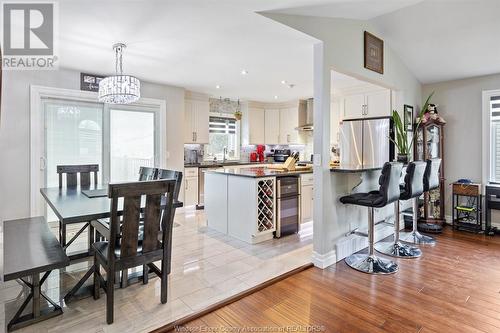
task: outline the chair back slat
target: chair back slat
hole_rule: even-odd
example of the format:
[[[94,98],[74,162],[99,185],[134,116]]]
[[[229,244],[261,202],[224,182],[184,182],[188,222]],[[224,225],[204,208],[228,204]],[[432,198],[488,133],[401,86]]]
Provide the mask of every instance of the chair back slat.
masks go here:
[[[160,230],[160,224],[162,211],[161,207],[161,203],[162,195],[149,195],[146,200],[146,204],[144,212],[144,220],[143,243],[143,253],[159,249],[160,245],[158,237]]]
[[[141,200],[141,196],[127,196],[124,198],[123,217],[123,226],[121,238],[121,257],[125,257],[134,256],[137,254],[138,240],[138,231],[139,225]]]
[[[99,164],[88,164],[86,165],[58,165],[57,170],[59,181],[59,188],[62,188],[63,184],[63,175],[66,174],[66,187],[76,187],[78,184],[78,174],[80,177],[80,186],[85,187],[89,187],[91,184],[91,173],[93,173],[94,185],[97,185],[98,181]]]
[[[145,181],[152,180],[156,179],[158,171],[158,169],[157,168],[147,167],[141,166],[139,170],[139,181]]]
[[[165,241],[159,242],[158,238],[163,211],[171,217],[173,201],[168,197],[172,198],[175,186],[175,180],[157,180],[126,183],[109,184],[108,195],[111,199],[111,208],[116,207],[119,199],[123,197],[123,214],[121,222],[117,212],[112,213],[110,230],[114,230],[117,236],[114,242],[110,239],[108,255],[109,260],[114,260],[115,247],[120,246],[120,258],[126,258],[141,255],[150,251],[162,249],[165,245]],[[139,230],[141,214],[141,198],[143,198],[145,204],[144,208],[143,241],[139,244]],[[167,197],[164,210],[162,211],[162,197]],[[142,247],[142,252],[140,252],[140,244]]]

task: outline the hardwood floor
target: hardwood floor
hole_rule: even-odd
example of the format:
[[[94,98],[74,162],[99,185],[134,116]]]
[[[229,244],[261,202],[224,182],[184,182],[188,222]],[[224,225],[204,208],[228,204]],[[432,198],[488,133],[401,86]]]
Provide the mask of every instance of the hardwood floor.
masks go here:
[[[355,271],[347,266],[343,261],[323,270],[315,268],[308,269],[197,319],[175,330],[179,332],[188,330],[209,332],[208,328],[218,328],[213,332],[226,332],[229,327],[252,327],[269,328],[264,332],[275,332],[286,326],[303,326],[312,325],[317,331],[334,332],[500,332],[500,238],[451,231],[448,227],[444,234],[438,236],[438,243],[435,247],[423,246],[423,256],[418,259],[399,259],[400,269],[395,275],[383,276],[373,276]]]

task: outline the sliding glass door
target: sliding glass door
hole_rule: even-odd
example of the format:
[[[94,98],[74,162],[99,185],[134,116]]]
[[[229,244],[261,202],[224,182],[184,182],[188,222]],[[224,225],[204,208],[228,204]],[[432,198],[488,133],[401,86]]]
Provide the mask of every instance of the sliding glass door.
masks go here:
[[[122,106],[109,106],[99,103],[72,101],[60,99],[42,99],[44,126],[43,159],[44,186],[49,187],[59,186],[56,165],[67,164],[100,164],[99,183],[137,180],[140,166],[160,166],[161,162],[160,153],[160,124],[159,109],[154,107]],[[46,215],[50,221],[55,220],[49,208]]]
[[[138,171],[140,166],[148,166],[152,167],[157,165],[155,158],[158,156],[155,131],[155,113],[145,110],[130,110],[124,109],[113,108],[109,109],[110,139],[109,150],[110,156],[110,182],[136,180],[138,176]]]

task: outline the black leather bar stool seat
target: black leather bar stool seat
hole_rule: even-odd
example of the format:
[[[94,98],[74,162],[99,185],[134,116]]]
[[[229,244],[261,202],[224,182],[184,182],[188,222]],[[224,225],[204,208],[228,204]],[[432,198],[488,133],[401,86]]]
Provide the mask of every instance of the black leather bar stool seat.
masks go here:
[[[403,244],[400,240],[400,210],[399,199],[394,204],[394,213],[395,217],[394,228],[394,237],[393,241],[385,242],[380,242],[375,245],[375,249],[379,252],[391,256],[403,258],[415,258],[421,256],[422,252],[419,248],[407,244]],[[416,162],[410,162],[406,169],[406,174],[404,179],[404,183],[401,188],[400,200],[407,200],[417,198],[422,195],[424,190],[423,185],[423,178],[426,167],[426,163],[421,161]]]
[[[411,232],[407,232],[401,233],[400,238],[401,241],[413,244],[425,244],[434,245],[436,241],[433,237],[421,234],[418,230],[418,212],[419,208],[418,201],[418,196],[413,199],[413,228]],[[441,163],[441,159],[437,158],[433,159],[429,159],[425,162],[426,165],[423,177],[423,193],[429,192],[429,191],[439,187],[439,170]]]
[[[395,262],[375,256],[374,251],[374,208],[380,208],[385,206],[398,200],[400,196],[399,181],[403,164],[395,162],[386,162],[383,167],[379,182],[380,187],[378,191],[372,191],[368,193],[357,193],[339,198],[342,203],[368,207],[368,251],[353,254],[344,259],[346,264],[359,271],[372,274],[389,274],[394,273],[398,270],[398,266]]]

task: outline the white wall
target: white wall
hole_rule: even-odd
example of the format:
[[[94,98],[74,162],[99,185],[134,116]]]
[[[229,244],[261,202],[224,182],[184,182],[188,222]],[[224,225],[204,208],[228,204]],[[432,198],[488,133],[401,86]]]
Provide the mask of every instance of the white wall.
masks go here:
[[[80,78],[80,72],[69,70],[61,69],[56,71],[3,71],[3,80],[2,109],[0,127],[0,221],[29,216],[30,212],[29,208],[30,186],[29,182],[30,168],[30,135],[29,131],[30,119],[30,85],[36,85],[79,90]],[[167,149],[169,153],[167,164],[169,168],[183,170],[183,136],[184,98],[184,88],[142,82],[141,92],[143,97],[167,100]]]
[[[314,142],[314,152],[320,165],[314,164],[314,228],[313,261],[317,267],[324,267],[336,261],[335,244],[342,238],[352,225],[347,221],[348,217],[344,216],[339,217],[332,207],[342,194],[336,192],[329,165],[330,115],[331,69],[376,84],[399,91],[396,100],[395,108],[402,110],[404,104],[414,105],[417,111],[421,102],[421,84],[408,69],[386,42],[384,50],[385,58],[384,75],[365,69],[363,63],[363,45],[364,31],[368,30],[384,40],[384,36],[366,21],[291,15],[271,13],[263,13],[264,16],[282,23],[318,39],[318,43],[314,45],[314,80],[314,92],[315,104],[314,117],[315,121]]]
[[[432,102],[438,105],[438,112],[447,122],[444,131],[444,171],[446,180],[445,199],[445,207],[446,215],[451,216],[451,188],[450,183],[460,178],[468,178],[481,183],[482,157],[482,123],[482,91],[500,89],[500,74],[492,75],[425,85],[423,87],[423,95],[426,96],[435,90]]]

